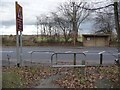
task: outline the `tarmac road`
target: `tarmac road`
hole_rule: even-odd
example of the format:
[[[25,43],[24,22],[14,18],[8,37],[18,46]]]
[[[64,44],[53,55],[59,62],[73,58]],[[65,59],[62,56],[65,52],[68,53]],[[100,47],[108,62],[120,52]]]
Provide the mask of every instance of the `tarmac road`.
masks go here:
[[[103,63],[109,64],[113,64],[115,59],[117,58],[117,49],[112,47],[61,47],[63,46],[59,47],[50,47],[41,46],[37,47],[23,47],[22,50],[23,50],[22,57],[23,61],[31,61],[30,52],[31,51],[37,51],[35,50],[44,51],[53,51],[57,53],[58,52],[66,53],[70,52],[68,53],[75,52],[85,52],[86,56],[85,58],[84,56],[79,54],[78,56],[77,54],[76,61],[77,59],[77,64],[81,63],[81,60],[85,59],[88,65],[89,64],[99,64],[100,57],[99,53],[101,52],[105,52],[103,54]],[[0,57],[2,61],[2,65],[8,65],[8,57],[10,58],[10,62],[11,60],[14,64],[17,63],[16,54],[16,47],[2,47],[2,51],[0,51],[0,54],[2,54],[2,57]],[[32,57],[32,61],[34,62],[45,63],[50,63],[51,61],[51,55],[54,53],[44,52],[45,53],[41,52],[42,53],[35,52],[37,53],[33,53]],[[71,55],[65,54],[67,55],[61,54],[63,55],[58,55],[58,61],[61,62],[73,62],[73,55]],[[54,63],[55,61],[55,56],[54,58]]]

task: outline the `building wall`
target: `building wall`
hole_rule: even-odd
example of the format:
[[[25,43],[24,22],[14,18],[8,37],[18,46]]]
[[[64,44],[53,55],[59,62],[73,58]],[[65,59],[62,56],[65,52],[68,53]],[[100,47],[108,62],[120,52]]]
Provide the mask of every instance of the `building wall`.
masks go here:
[[[109,46],[109,38],[107,37],[83,37],[83,46]]]

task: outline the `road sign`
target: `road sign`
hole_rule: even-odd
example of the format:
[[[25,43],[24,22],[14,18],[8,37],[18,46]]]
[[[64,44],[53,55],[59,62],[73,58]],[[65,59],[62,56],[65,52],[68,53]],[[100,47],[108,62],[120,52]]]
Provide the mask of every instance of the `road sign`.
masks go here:
[[[22,65],[22,38],[23,24],[23,14],[22,7],[16,2],[15,1],[16,5],[15,3],[16,7],[16,48],[17,46],[16,51],[17,55],[16,53],[17,57],[17,66],[19,67],[21,63]],[[18,32],[20,32],[20,36],[19,33]],[[19,49],[20,46],[20,51]]]
[[[16,1],[16,30],[19,31],[23,31],[23,15],[22,8]]]

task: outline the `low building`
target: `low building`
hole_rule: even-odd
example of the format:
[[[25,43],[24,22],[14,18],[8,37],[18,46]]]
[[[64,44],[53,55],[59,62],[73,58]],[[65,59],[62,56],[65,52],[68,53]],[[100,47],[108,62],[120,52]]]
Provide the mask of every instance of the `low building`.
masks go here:
[[[100,35],[102,34],[84,34],[82,35],[83,39],[83,46],[109,46],[110,36],[111,35],[105,34]]]

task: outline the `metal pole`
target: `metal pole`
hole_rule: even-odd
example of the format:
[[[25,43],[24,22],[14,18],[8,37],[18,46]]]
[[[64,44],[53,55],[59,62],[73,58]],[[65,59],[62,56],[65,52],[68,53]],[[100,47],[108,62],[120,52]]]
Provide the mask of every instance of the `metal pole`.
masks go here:
[[[76,53],[74,53],[74,65],[76,65]]]
[[[10,68],[10,55],[7,54],[8,61],[8,65]]]
[[[22,54],[22,31],[20,31],[20,61],[21,63],[19,64],[23,65]]]
[[[53,64],[53,56],[57,53],[53,53],[55,54],[52,54],[51,59],[51,67]]]
[[[57,64],[57,53],[56,55],[56,66]]]
[[[20,60],[19,55],[20,57],[19,52],[19,35],[17,30],[16,32],[16,50],[17,54],[16,52],[17,56],[17,64],[18,68],[20,64]]]
[[[119,55],[120,51],[120,30],[119,21],[118,8],[118,2],[116,2],[118,1],[114,2],[114,8],[115,22],[116,30],[117,34],[118,46],[118,62],[120,62],[120,53]],[[120,64],[118,64],[118,83],[117,81],[118,84],[119,89],[120,87]]]
[[[19,34],[17,28],[17,2],[15,2],[16,12],[16,51],[17,63],[18,68],[20,64],[19,61],[20,61],[19,56]]]
[[[103,58],[103,54],[101,52],[100,57],[100,65],[102,65]]]
[[[118,8],[118,2],[114,2],[114,10],[115,18],[115,22],[117,34],[118,46],[118,52],[119,54],[120,52],[120,30],[119,21]],[[118,60],[120,60],[120,55],[118,54]]]
[[[31,59],[31,67],[32,65],[32,53],[33,53],[32,51],[30,55]]]

